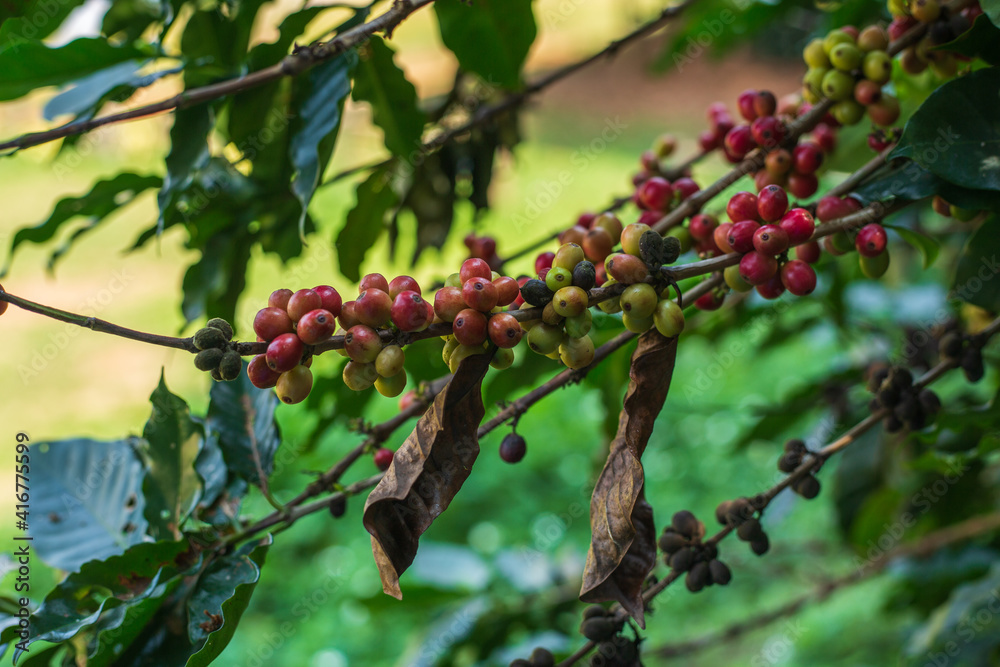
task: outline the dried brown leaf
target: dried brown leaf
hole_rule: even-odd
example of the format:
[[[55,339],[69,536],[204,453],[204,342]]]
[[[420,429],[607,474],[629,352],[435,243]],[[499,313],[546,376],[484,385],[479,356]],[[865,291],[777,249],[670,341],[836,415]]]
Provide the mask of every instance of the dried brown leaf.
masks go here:
[[[611,445],[607,461],[596,483],[591,503],[592,541],[585,568],[580,599],[585,602],[617,601],[644,628],[642,584],[656,563],[656,535],[652,507],[645,501],[643,492],[644,478],[641,457],[651,436],[656,418],[663,406],[669,389],[675,362],[677,338],[664,338],[654,329],[641,336],[631,360],[629,386],[627,390],[616,436]]]
[[[396,452],[391,466],[367,499],[363,516],[364,526],[371,535],[373,554],[380,573],[385,593],[401,599],[399,577],[412,562],[417,550],[419,537],[448,506],[469,475],[479,452],[477,429],[485,413],[481,393],[481,383],[489,367],[490,355],[474,355],[462,361],[456,373],[418,422],[414,430]]]

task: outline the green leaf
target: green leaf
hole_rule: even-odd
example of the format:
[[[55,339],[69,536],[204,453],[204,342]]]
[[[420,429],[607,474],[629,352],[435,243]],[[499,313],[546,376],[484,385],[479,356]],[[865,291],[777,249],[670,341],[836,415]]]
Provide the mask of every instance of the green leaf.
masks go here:
[[[938,257],[940,250],[940,243],[935,239],[925,234],[897,225],[887,224],[883,223],[884,227],[891,229],[897,232],[902,239],[919,251],[923,259],[923,268],[926,269],[930,267]]]
[[[980,5],[984,12],[989,18],[995,26],[1000,27],[1000,0],[981,0]]]
[[[174,123],[170,131],[170,151],[166,158],[166,174],[158,198],[159,214],[157,222],[157,235],[162,233],[168,213],[173,211],[177,204],[180,194],[191,186],[195,179],[196,173],[208,164],[210,157],[208,137],[215,121],[213,107],[208,104],[201,104],[189,108],[177,110],[174,114]]]
[[[1000,582],[1000,565],[994,564],[986,576],[978,580],[961,586],[955,589],[946,603],[940,606],[912,636],[905,652],[906,665],[925,665],[929,655],[942,654],[946,649],[952,655],[956,646],[962,649],[957,655],[958,661],[948,664],[963,665],[983,665],[992,663],[991,657],[1000,638],[1000,623],[993,611]]]
[[[883,202],[913,202],[938,194],[951,204],[972,210],[988,209],[1000,211],[1000,193],[988,190],[970,189],[947,181],[933,174],[912,160],[899,159],[880,169],[863,184],[854,190],[851,195],[865,205],[878,201]]]
[[[188,323],[204,316],[219,317],[232,321],[235,317],[236,303],[245,286],[247,267],[252,243],[252,239],[247,228],[248,221],[233,222],[231,209],[227,212],[226,208],[220,204],[197,219],[196,229],[213,219],[223,223],[230,223],[228,227],[222,227],[204,241],[201,259],[186,270],[182,283],[184,294],[182,302],[182,311]]]
[[[1000,64],[1000,29],[992,23],[985,13],[976,18],[971,28],[952,41],[936,46],[935,50],[957,53],[973,58],[979,58],[993,65]]]
[[[275,410],[278,400],[273,391],[254,387],[244,371],[236,381],[214,383],[210,392],[210,402],[206,418],[206,425],[211,435],[217,435],[222,455],[230,470],[252,483],[260,484],[260,471],[267,477],[273,469],[274,457],[281,442],[280,430],[275,419]]]
[[[972,189],[1000,190],[1000,126],[997,122],[994,111],[1000,94],[1000,69],[989,68],[979,70],[944,84],[929,97],[906,123],[903,134],[896,149],[890,157],[909,157],[933,173],[950,182]]]
[[[339,130],[344,102],[351,89],[351,76],[357,62],[357,54],[353,50],[341,54],[329,61],[314,67],[295,81],[293,112],[297,117],[290,136],[289,155],[296,172],[292,185],[292,190],[301,205],[299,224],[300,235],[303,236],[308,206],[321,176],[330,158]],[[339,27],[338,32],[348,29],[366,19],[369,9],[358,9],[353,18]]]
[[[367,179],[357,186],[357,205],[347,214],[346,221],[335,240],[338,256],[338,262],[341,273],[352,282],[358,282],[360,278],[360,268],[367,250],[375,243],[386,228],[386,216],[398,203],[398,197],[390,186],[390,175],[384,166],[372,172]]]
[[[30,448],[32,497],[31,501],[33,546],[40,559],[56,568],[72,572],[88,561],[117,555],[145,538],[147,523],[143,516],[145,501],[142,495],[142,483],[145,472],[133,439],[104,442],[85,439],[73,439],[35,445]]]
[[[91,637],[89,644],[88,667],[99,667],[115,665],[117,661],[136,640],[153,622],[157,615],[182,583],[182,577],[172,577],[163,582],[154,593],[133,604],[121,606],[102,615],[91,629],[95,636]]]
[[[222,616],[222,626],[208,635],[203,648],[188,660],[187,667],[202,667],[209,664],[220,655],[230,641],[257,585],[272,539],[270,535],[259,542],[246,545],[232,555],[214,562],[200,579],[197,586],[188,603],[189,622],[188,626],[189,636],[194,643],[203,639],[207,633],[198,625],[209,619],[205,612]]]
[[[1000,280],[996,280],[1000,267],[998,260],[1000,256],[1000,217],[995,215],[987,219],[969,239],[959,258],[952,289],[958,298],[966,302],[994,312],[1000,309]]]
[[[374,122],[383,130],[386,147],[395,155],[404,157],[420,148],[425,118],[418,106],[418,98],[415,88],[393,61],[394,51],[380,38],[376,36],[371,38],[361,50],[352,93],[353,100],[371,103]]]
[[[74,82],[72,86],[55,96],[46,103],[43,113],[46,120],[52,120],[63,114],[71,114],[76,116],[75,120],[92,117],[104,102],[111,98],[118,102],[123,102],[134,94],[136,90],[151,85],[163,77],[182,72],[183,66],[166,68],[143,75],[138,73],[152,61],[129,61],[111,66]]]
[[[37,226],[19,230],[14,236],[7,264],[0,275],[7,275],[14,253],[20,244],[26,242],[40,244],[52,239],[64,223],[78,216],[87,216],[93,221],[99,221],[134,200],[136,196],[148,189],[159,186],[162,180],[156,176],[142,176],[130,173],[121,173],[110,179],[98,181],[87,194],[76,197],[67,197],[58,201],[47,219]]]
[[[61,85],[88,75],[118,63],[147,58],[154,54],[148,49],[142,49],[132,45],[114,45],[103,39],[95,38],[80,38],[60,47],[51,48],[38,41],[13,41],[0,44],[0,101],[17,99],[36,89],[48,86]]]
[[[462,69],[479,75],[487,84],[515,90],[521,86],[521,70],[537,32],[531,0],[473,0],[468,4],[459,0],[438,0],[434,4],[443,43],[455,54]]]
[[[97,623],[103,614],[112,617],[104,622],[103,629],[108,630],[119,626],[125,617],[127,609],[149,599],[164,596],[168,582],[198,563],[189,553],[190,546],[186,540],[136,544],[122,554],[85,563],[79,572],[70,574],[49,593],[30,621],[32,633],[29,644],[39,641],[62,642],[74,636],[82,629]],[[13,627],[3,631],[2,639],[7,640]]]
[[[0,53],[10,47],[27,40],[42,40],[56,30],[70,13],[77,7],[84,4],[83,0],[63,0],[59,2],[52,2],[48,0],[15,0],[4,4],[0,11]]]
[[[201,483],[193,465],[202,447],[203,428],[192,420],[187,404],[167,389],[162,373],[160,383],[149,398],[154,409],[142,432],[145,443],[143,453],[149,470],[142,487],[146,502],[144,515],[149,523],[149,533],[157,539],[169,539],[179,535],[181,525],[193,509],[200,495]]]

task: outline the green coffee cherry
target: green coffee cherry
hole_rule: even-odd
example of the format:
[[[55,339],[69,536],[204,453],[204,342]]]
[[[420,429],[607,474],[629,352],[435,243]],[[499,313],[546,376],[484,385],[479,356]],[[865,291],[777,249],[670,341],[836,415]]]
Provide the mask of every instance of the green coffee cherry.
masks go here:
[[[346,386],[354,391],[363,391],[371,387],[378,378],[374,363],[362,363],[354,361],[350,361],[345,366],[343,372],[343,379]]]
[[[668,338],[676,336],[683,331],[685,324],[685,318],[682,310],[674,301],[665,299],[657,304],[653,317],[654,323],[660,334]]]
[[[509,348],[498,348],[491,362],[491,366],[499,370],[503,370],[510,367],[513,363],[515,359],[515,355],[513,349]]]
[[[735,291],[740,292],[746,292],[752,290],[754,287],[745,281],[740,274],[739,269],[739,265],[734,265],[724,269],[724,280],[729,287]]]
[[[639,283],[627,286],[620,298],[621,309],[633,319],[643,319],[652,316],[658,300],[658,295],[652,285],[645,283]]]
[[[402,371],[405,360],[405,354],[401,348],[397,345],[390,345],[383,348],[379,353],[375,361],[376,370],[381,377],[385,378],[394,377]]]
[[[564,287],[571,286],[573,276],[571,270],[553,266],[549,271],[545,279],[545,284],[553,293]]]
[[[622,312],[622,319],[625,328],[634,333],[643,333],[651,328],[654,324],[654,320],[652,316],[641,318],[632,317],[628,312]]]
[[[871,279],[876,279],[885,274],[889,266],[890,260],[888,251],[885,251],[875,257],[867,257],[859,254],[859,261],[861,270],[864,275]]]
[[[564,325],[566,334],[572,338],[579,338],[587,335],[592,327],[592,313],[588,308],[578,315],[573,317],[568,317],[565,321]]]
[[[551,325],[542,323],[532,328],[528,333],[527,338],[528,346],[534,351],[540,354],[547,355],[556,351],[563,340],[564,334],[561,328]]]
[[[384,377],[380,376],[374,381],[374,385],[377,391],[382,395],[386,397],[392,398],[401,394],[406,385],[407,377],[405,370],[401,369],[391,377]]]
[[[593,361],[595,354],[595,348],[592,339],[588,336],[584,336],[579,338],[569,338],[559,346],[560,358],[563,364],[570,368],[575,369],[581,368],[588,365]]]

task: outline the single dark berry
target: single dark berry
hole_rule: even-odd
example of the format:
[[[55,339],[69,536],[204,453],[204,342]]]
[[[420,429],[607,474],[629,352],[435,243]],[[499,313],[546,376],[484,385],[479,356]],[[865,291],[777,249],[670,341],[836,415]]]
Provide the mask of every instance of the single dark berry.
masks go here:
[[[760,538],[764,533],[759,520],[755,518],[751,518],[739,525],[737,529],[737,536],[744,541],[753,541]]]
[[[913,382],[913,378],[912,374],[908,369],[901,367],[895,367],[891,370],[889,379],[892,385],[902,391],[912,386]]]
[[[202,371],[209,371],[217,369],[224,355],[223,350],[216,348],[207,348],[196,354],[194,362],[195,366]]]
[[[869,391],[877,394],[885,379],[888,377],[890,368],[886,367],[881,367],[870,374],[867,386]]]
[[[230,350],[224,353],[219,365],[219,371],[224,381],[231,381],[237,379],[241,373],[242,369],[242,357],[234,350]]]
[[[688,544],[688,540],[675,531],[667,529],[661,535],[658,541],[659,548],[666,554],[673,554]]]
[[[769,539],[766,534],[762,534],[759,538],[750,542],[751,549],[756,555],[761,556],[768,552],[770,546]]]
[[[820,483],[816,477],[810,474],[796,481],[792,486],[794,492],[806,499],[813,499],[820,493]]]
[[[695,556],[694,550],[690,547],[683,547],[672,555],[669,560],[669,564],[671,568],[679,572],[685,572],[691,567],[694,562]]]
[[[938,347],[939,353],[942,357],[949,359],[959,359],[962,353],[963,343],[961,335],[955,332],[949,332],[940,338]]]
[[[387,470],[392,462],[394,454],[393,450],[382,447],[375,451],[374,458],[375,465],[380,469],[384,471]]]
[[[206,324],[206,326],[216,329],[223,333],[224,336],[227,341],[232,339],[234,332],[232,326],[225,320],[221,318],[211,318]]]
[[[578,263],[574,268],[572,274],[572,284],[586,291],[593,289],[596,284],[596,270],[594,264],[589,261],[585,260]]]
[[[900,399],[900,391],[895,387],[890,384],[886,383],[878,392],[878,398],[882,405],[890,408],[896,405]]]
[[[516,463],[522,460],[526,453],[526,442],[524,438],[516,433],[509,433],[504,438],[501,443],[499,450],[501,459],[508,463]]]
[[[802,454],[791,452],[787,452],[779,458],[778,467],[779,470],[784,473],[791,473],[799,466],[802,461]]]
[[[590,618],[603,617],[607,615],[605,607],[598,605],[590,605],[584,609],[582,616],[585,620]]]
[[[543,306],[551,301],[555,293],[547,287],[545,281],[536,279],[529,279],[520,290],[521,295],[526,303],[535,306]]]
[[[733,501],[726,500],[721,502],[720,502],[715,511],[715,517],[718,522],[723,525],[727,525],[727,517]]]
[[[329,513],[335,518],[340,518],[346,513],[346,497],[340,493],[332,497],[329,506],[328,505]]]
[[[539,646],[532,652],[530,661],[533,667],[554,667],[555,662],[553,654],[548,650]]]
[[[968,381],[974,383],[982,379],[985,373],[981,350],[975,347],[969,347],[963,353],[960,362],[961,367]]]
[[[689,591],[693,592],[697,592],[701,590],[707,585],[711,585],[711,578],[708,563],[701,561],[693,566],[688,572],[685,578],[685,584]]]
[[[700,537],[699,530],[699,523],[694,514],[686,510],[681,510],[674,514],[671,523],[677,532],[689,538]]]
[[[806,444],[803,440],[796,438],[787,441],[784,445],[784,452],[804,454],[807,450]]]
[[[712,559],[708,564],[709,571],[713,584],[726,585],[731,581],[732,575],[730,568],[721,561],[717,559]]]
[[[215,368],[210,371],[210,375],[214,381],[219,382],[224,381],[222,376],[218,369],[219,368]]]
[[[755,511],[749,499],[745,497],[740,497],[731,501],[725,518],[728,525],[736,526],[740,525],[754,516]]]
[[[935,415],[941,409],[941,403],[939,398],[936,393],[928,389],[922,389],[918,397],[919,402],[924,411],[930,415]]]
[[[193,337],[193,341],[196,348],[200,350],[205,350],[213,348],[221,348],[225,346],[227,339],[222,331],[218,329],[210,327],[206,327],[197,331]]]
[[[883,421],[884,428],[890,433],[895,433],[903,429],[904,424],[894,415],[890,414],[885,417]]]
[[[907,428],[913,431],[918,431],[924,428],[928,422],[927,414],[920,408],[911,418],[905,421]]]
[[[580,633],[590,641],[601,642],[611,637],[616,631],[615,623],[609,617],[593,617],[585,620],[580,627]]]

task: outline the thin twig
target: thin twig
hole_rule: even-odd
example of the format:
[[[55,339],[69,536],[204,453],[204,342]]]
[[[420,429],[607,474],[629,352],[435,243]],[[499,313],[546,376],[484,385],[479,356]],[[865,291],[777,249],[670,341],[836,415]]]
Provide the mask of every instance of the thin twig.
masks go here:
[[[328,41],[303,47],[274,65],[251,73],[241,77],[190,89],[162,101],[83,121],[74,122],[42,132],[31,133],[0,143],[0,150],[18,150],[39,145],[69,136],[82,134],[110,124],[143,118],[162,113],[185,108],[240,92],[289,76],[295,76],[366,41],[376,32],[390,33],[395,27],[416,10],[435,0],[396,0],[387,12]]]

